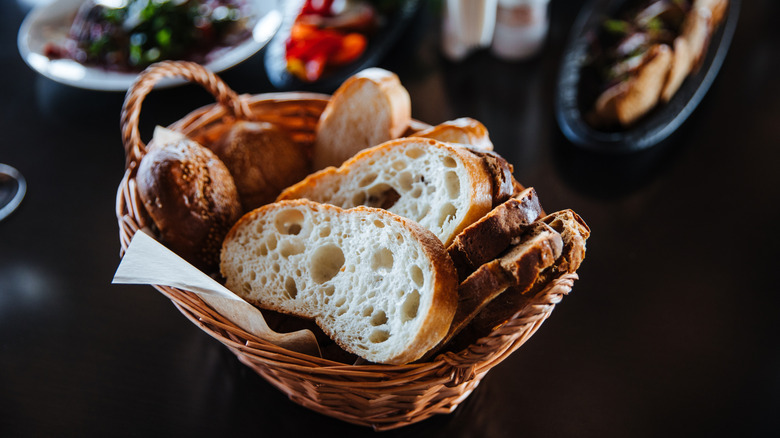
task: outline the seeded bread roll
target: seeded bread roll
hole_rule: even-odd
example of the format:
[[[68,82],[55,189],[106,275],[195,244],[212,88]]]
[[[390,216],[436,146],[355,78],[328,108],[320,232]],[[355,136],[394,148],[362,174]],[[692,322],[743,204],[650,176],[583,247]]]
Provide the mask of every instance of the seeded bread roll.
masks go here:
[[[227,167],[234,179],[244,212],[274,201],[283,189],[301,180],[310,173],[310,161],[304,148],[292,140],[285,131],[270,123],[263,122],[237,121],[211,148]]]
[[[241,208],[235,183],[226,167],[212,151],[182,136],[169,142],[150,142],[146,154],[140,162],[136,178],[139,196],[158,230],[161,242],[183,258],[205,272],[212,273],[218,269],[220,247],[224,237],[241,214]]]
[[[464,228],[483,216],[492,209],[492,177],[486,170],[481,160],[466,149],[424,138],[401,138],[363,151],[338,168],[331,167],[318,172],[282,192],[277,200],[304,198],[345,208],[361,205],[384,208],[394,213],[413,220],[430,230],[446,245]]]
[[[411,221],[380,209],[360,207],[349,210],[305,200],[276,202],[255,210],[242,217],[224,240],[220,269],[230,290],[259,307],[312,319],[342,348],[371,362],[401,364],[416,360],[441,340],[449,328],[456,306],[456,274],[443,246],[433,234]]]
[[[397,75],[389,71],[375,67],[363,70],[347,79],[334,93],[321,115],[316,128],[316,138],[313,154],[313,170],[319,170],[329,166],[338,166],[348,159],[362,150],[399,137],[406,131],[411,119],[411,100],[407,90],[403,87]]]

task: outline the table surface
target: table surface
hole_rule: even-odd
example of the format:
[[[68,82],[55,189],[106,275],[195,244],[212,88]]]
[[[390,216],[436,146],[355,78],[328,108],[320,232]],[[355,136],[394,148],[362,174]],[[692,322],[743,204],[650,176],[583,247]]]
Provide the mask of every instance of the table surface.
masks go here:
[[[568,32],[579,9],[579,1],[552,1],[550,34],[542,55],[526,62],[501,62],[484,50],[457,64],[441,57],[437,9],[426,6],[381,66],[396,72],[411,94],[413,117],[433,124],[465,115],[483,121],[498,151],[515,165],[515,175],[521,183],[536,188],[547,211],[570,208],[581,214],[593,231],[575,288],[532,339],[488,374],[471,396],[452,414],[440,415],[382,436],[635,436],[759,436],[780,429],[780,350],[777,343],[779,294],[775,276],[780,239],[776,230],[780,200],[780,25],[780,1],[744,0],[737,30],[726,62],[704,101],[668,142],[643,152],[624,156],[607,156],[581,151],[564,138],[554,118],[555,79]],[[227,349],[184,318],[170,301],[149,286],[111,285],[120,250],[114,205],[124,166],[118,119],[124,94],[73,89],[39,76],[22,62],[16,47],[16,35],[30,1],[4,1],[0,18],[0,133],[0,161],[18,168],[28,180],[28,194],[18,210],[0,224],[0,436],[194,436],[256,434],[265,436],[374,435],[370,429],[343,423],[300,407],[243,365]],[[147,137],[155,124],[167,125],[212,100],[202,89],[192,85],[153,92],[145,103],[140,126]],[[220,76],[236,91],[253,94],[271,91],[259,55]]]

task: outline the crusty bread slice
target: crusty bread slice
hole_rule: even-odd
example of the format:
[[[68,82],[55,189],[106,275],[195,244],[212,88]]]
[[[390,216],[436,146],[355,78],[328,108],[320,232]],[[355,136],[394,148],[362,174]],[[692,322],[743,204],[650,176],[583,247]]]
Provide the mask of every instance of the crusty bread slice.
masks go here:
[[[261,207],[243,216],[225,238],[221,255],[221,270],[228,288],[251,303],[263,308],[313,319],[323,331],[344,349],[372,362],[398,364],[414,361],[439,342],[447,332],[456,308],[456,274],[443,246],[434,235],[414,222],[381,209],[361,207],[348,210],[304,200],[278,202]]]
[[[561,251],[554,263],[539,274],[530,288],[523,288],[511,286],[484,307],[473,319],[453,343],[458,346],[469,345],[504,324],[527,304],[528,297],[532,297],[549,284],[552,280],[565,274],[574,273],[579,267],[584,259],[586,250],[586,241],[590,234],[590,229],[581,217],[571,210],[563,210],[549,214],[538,221],[547,224],[561,236],[563,246]]]
[[[523,233],[535,221],[544,213],[535,190],[531,187],[526,189],[514,197],[501,204],[457,235],[447,250],[453,261],[461,281],[470,275],[473,271],[497,257],[511,245],[512,239]]]
[[[492,151],[494,148],[493,144],[489,137],[488,130],[482,123],[475,119],[468,117],[462,117],[453,120],[447,121],[415,133],[411,135],[417,137],[430,138],[444,142],[467,145],[477,150]]]
[[[363,70],[348,78],[334,93],[321,115],[316,128],[316,137],[313,152],[313,170],[319,170],[329,166],[338,166],[361,150],[399,137],[406,131],[411,119],[411,100],[408,92],[402,85],[397,75],[389,71],[376,67]]]
[[[561,235],[544,222],[539,221],[527,229],[523,235],[516,237],[514,245],[500,257],[482,265],[458,286],[458,306],[448,333],[436,348],[431,350],[428,356],[434,354],[469,324],[486,306],[510,287],[522,294],[531,289],[543,271],[553,265],[562,252],[563,244]]]
[[[400,138],[363,151],[338,168],[331,167],[311,175],[281,193],[277,200],[306,198],[316,202],[327,203],[348,209],[359,205],[384,208],[394,213],[413,220],[430,230],[447,246],[460,231],[489,212],[492,207],[492,177],[488,173],[481,159],[463,148],[424,138]]]

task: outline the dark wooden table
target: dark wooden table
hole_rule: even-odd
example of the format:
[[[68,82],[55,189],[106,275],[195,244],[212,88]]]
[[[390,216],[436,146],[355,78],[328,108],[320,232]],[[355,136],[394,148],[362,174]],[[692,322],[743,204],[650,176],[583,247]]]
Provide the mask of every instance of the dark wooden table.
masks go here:
[[[780,182],[780,3],[773,0],[744,0],[738,29],[721,73],[698,109],[667,143],[644,152],[615,158],[579,151],[561,135],[553,113],[554,85],[563,45],[580,5],[577,1],[553,1],[551,31],[543,55],[528,62],[507,63],[480,52],[461,63],[450,63],[440,55],[437,11],[427,7],[381,66],[397,72],[412,96],[413,117],[433,123],[462,116],[478,118],[487,126],[498,151],[515,164],[516,178],[537,190],[547,211],[572,207],[592,228],[587,257],[574,288],[532,340],[488,374],[479,387],[453,414],[438,416],[383,436],[457,437],[574,436],[767,436],[780,430],[780,367],[778,270]],[[370,429],[349,425],[302,408],[239,363],[231,353],[184,318],[168,300],[148,286],[118,286],[109,284],[119,261],[118,231],[114,211],[116,190],[125,168],[118,121],[124,94],[71,89],[40,76],[23,64],[16,47],[17,30],[31,3],[23,0],[4,1],[0,18],[0,161],[18,168],[30,184],[21,208],[0,224],[0,436],[297,436],[374,435]],[[153,92],[145,104],[141,126],[147,139],[154,124],[169,124],[212,99],[200,87],[188,86]],[[236,91],[252,94],[271,91],[259,55],[222,76]]]

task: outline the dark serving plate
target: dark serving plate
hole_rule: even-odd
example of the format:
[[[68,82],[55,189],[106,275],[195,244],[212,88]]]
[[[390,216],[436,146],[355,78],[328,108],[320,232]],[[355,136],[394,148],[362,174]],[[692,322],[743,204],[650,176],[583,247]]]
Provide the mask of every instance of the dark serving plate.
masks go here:
[[[332,71],[326,71],[320,79],[313,83],[302,81],[288,72],[286,68],[285,51],[285,43],[290,33],[291,28],[301,6],[301,1],[292,1],[286,2],[282,24],[279,30],[267,46],[264,60],[266,72],[269,80],[273,86],[282,91],[304,90],[308,91],[331,92],[337,88],[349,77],[361,70],[377,65],[398,40],[411,22],[419,5],[419,0],[404,0],[396,10],[384,17],[384,23],[377,33],[369,38],[367,48],[358,60],[348,65]]]
[[[565,136],[576,145],[591,150],[609,153],[624,153],[642,150],[657,144],[674,132],[690,115],[704,97],[718,73],[728,51],[737,24],[740,5],[740,0],[731,0],[725,19],[713,35],[701,68],[687,78],[669,103],[661,104],[630,127],[614,131],[598,130],[586,123],[582,109],[580,84],[583,64],[586,60],[590,41],[605,18],[614,16],[628,0],[594,0],[585,6],[575,22],[565,50],[556,86],[555,111],[558,123]]]

